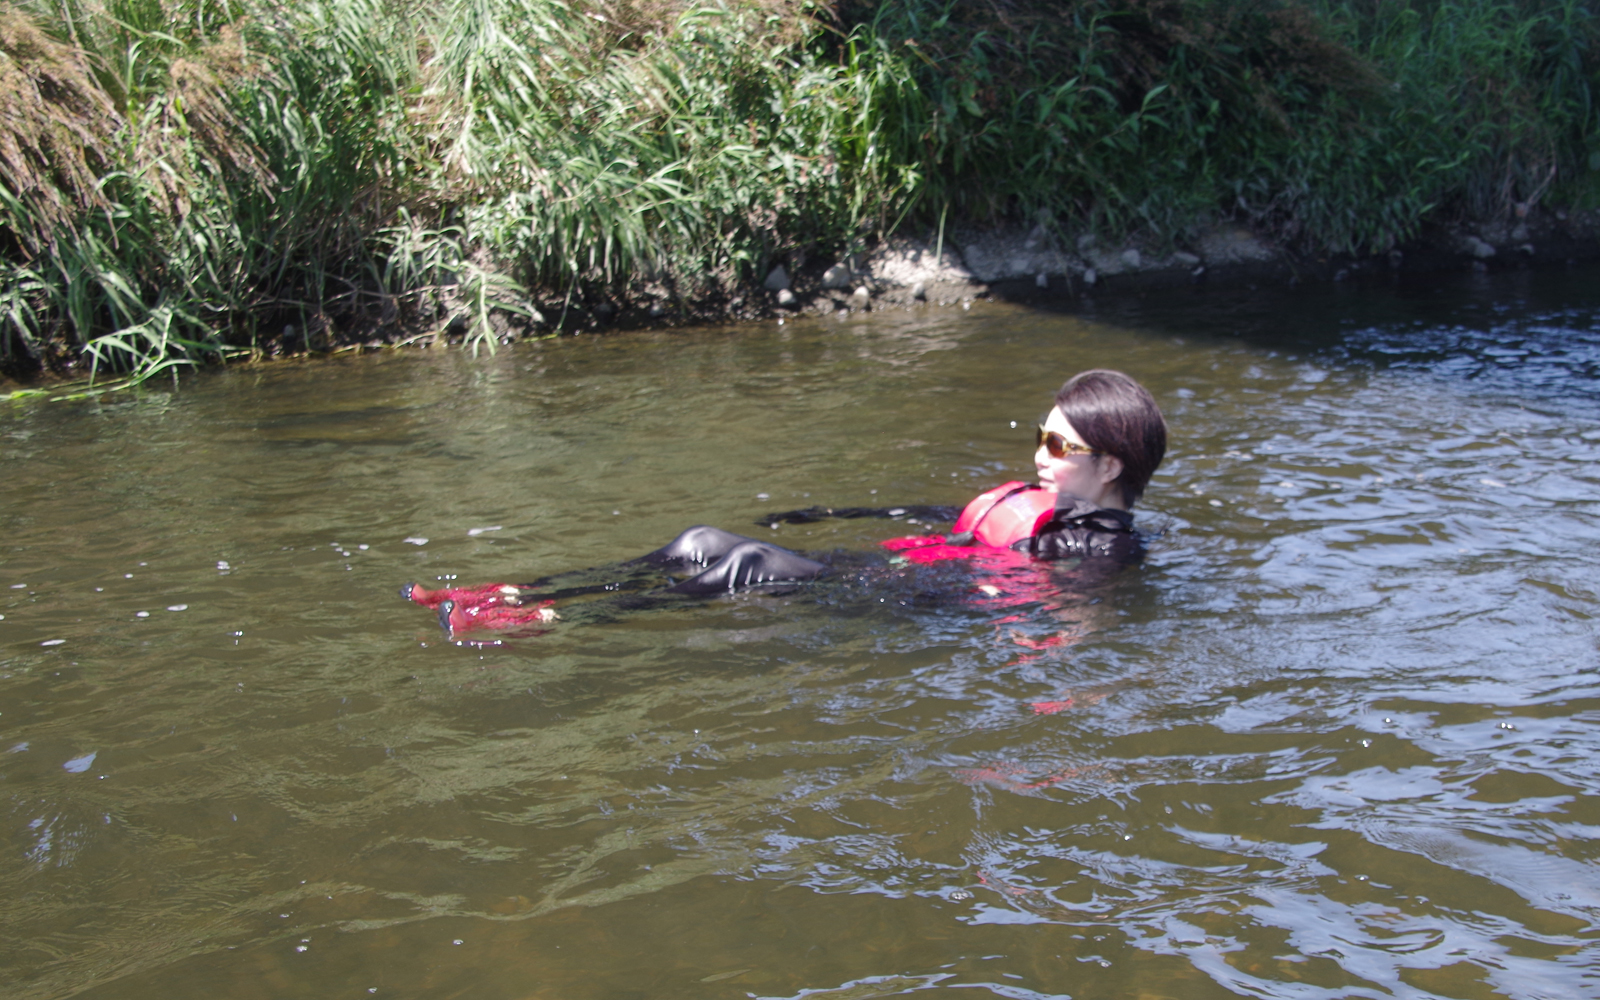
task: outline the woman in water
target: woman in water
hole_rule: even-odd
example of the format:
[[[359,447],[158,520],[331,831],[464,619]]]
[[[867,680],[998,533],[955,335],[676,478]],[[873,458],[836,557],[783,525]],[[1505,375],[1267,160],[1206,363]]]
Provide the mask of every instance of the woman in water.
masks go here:
[[[1109,568],[1137,560],[1143,553],[1130,511],[1164,457],[1167,428],[1156,402],[1145,388],[1121,371],[1093,370],[1074,375],[1056,394],[1055,405],[1037,430],[1035,457],[1038,485],[1010,482],[978,496],[961,513],[950,534],[888,540],[883,545],[913,562],[933,562],[1007,549],[1035,560],[1079,559]],[[552,606],[558,598],[637,587],[659,579],[658,572],[683,575],[662,593],[701,596],[810,581],[826,573],[829,565],[776,545],[709,526],[690,527],[665,547],[608,570],[606,582],[582,586],[573,573],[525,585],[504,584],[431,590],[409,583],[400,592],[409,600],[438,610],[441,624],[451,633],[525,627],[557,619]],[[888,510],[856,509],[835,511],[813,508],[778,516],[777,520],[808,521],[828,516],[889,516]],[[628,580],[615,579],[620,569]]]

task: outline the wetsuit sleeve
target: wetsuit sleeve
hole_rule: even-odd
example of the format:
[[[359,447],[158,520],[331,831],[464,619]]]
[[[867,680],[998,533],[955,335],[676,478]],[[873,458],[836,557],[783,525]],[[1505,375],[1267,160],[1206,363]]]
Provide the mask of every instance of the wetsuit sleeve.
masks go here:
[[[954,521],[961,515],[961,508],[945,505],[906,505],[895,507],[849,507],[835,508],[816,506],[773,514],[757,519],[754,523],[765,526],[775,523],[804,524],[829,519],[881,518],[886,519],[909,517],[931,521]]]

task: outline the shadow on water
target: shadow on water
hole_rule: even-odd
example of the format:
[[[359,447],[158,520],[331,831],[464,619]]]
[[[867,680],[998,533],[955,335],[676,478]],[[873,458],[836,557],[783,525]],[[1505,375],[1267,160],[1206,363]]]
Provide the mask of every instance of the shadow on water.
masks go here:
[[[1315,284],[1304,288],[1196,285],[1157,296],[1116,296],[1057,308],[1076,316],[1125,328],[1182,331],[1183,336],[1219,342],[1239,342],[1267,351],[1386,369],[1425,371],[1492,390],[1503,385],[1507,391],[1587,405],[1600,390],[1597,337],[1591,320],[1600,302],[1592,265],[1561,270],[1525,270],[1495,274],[1438,272],[1366,274],[1348,282]]]
[[[1596,272],[1409,287],[1142,300],[1080,317],[1006,308],[527,344],[487,359],[420,353],[229,371],[110,402],[17,408],[0,419],[0,876],[7,888],[0,979],[6,997],[885,997],[938,988],[1004,997],[1577,997],[1597,992],[1597,567]],[[873,556],[878,539],[927,526],[854,520],[758,528],[763,513],[811,505],[954,504],[1029,469],[1030,424],[1065,374],[1090,365],[1125,368],[1152,387],[1173,425],[1173,449],[1139,513],[1151,550],[1144,565],[1096,586],[1050,566],[1007,579],[960,567],[904,567]],[[640,554],[697,521],[748,531],[858,567],[814,587],[565,623],[500,647],[449,646],[424,612],[393,597],[400,581],[524,579]]]

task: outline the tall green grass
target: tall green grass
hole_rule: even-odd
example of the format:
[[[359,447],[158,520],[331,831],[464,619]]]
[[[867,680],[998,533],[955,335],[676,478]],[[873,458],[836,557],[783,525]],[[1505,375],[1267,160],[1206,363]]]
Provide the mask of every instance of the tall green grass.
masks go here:
[[[1600,25],[1583,0],[1471,0],[1455,3],[1426,0],[1100,0],[999,4],[929,0],[865,8],[851,42],[840,47],[853,63],[859,41],[870,38],[886,56],[897,52],[916,78],[917,112],[897,118],[897,144],[922,165],[925,182],[917,193],[925,207],[949,205],[969,215],[1029,216],[1121,234],[1137,229],[1178,241],[1219,217],[1242,220],[1304,247],[1354,253],[1382,250],[1413,235],[1431,211],[1494,217],[1552,191],[1572,199],[1594,190],[1600,140],[1594,100],[1600,88]]]
[[[240,352],[308,349],[450,331],[480,349],[519,326],[619,299],[675,310],[734,296],[773,261],[849,250],[900,228],[1005,220],[1179,244],[1218,220],[1240,220],[1307,249],[1383,251],[1431,218],[1516,219],[1541,200],[1594,201],[1600,172],[1600,26],[1584,0],[936,0],[815,5],[799,0],[313,0],[19,0],[0,20],[0,370],[82,367],[122,382]]]

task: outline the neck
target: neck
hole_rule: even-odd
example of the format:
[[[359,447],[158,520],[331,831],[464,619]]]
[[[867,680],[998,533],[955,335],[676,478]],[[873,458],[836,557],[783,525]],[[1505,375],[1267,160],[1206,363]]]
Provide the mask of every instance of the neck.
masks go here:
[[[1087,497],[1080,494],[1067,493],[1057,491],[1057,500],[1056,505],[1058,509],[1072,505],[1074,501],[1079,501],[1095,508],[1121,511],[1127,513],[1130,505],[1125,505],[1119,490],[1111,489],[1093,497]]]

